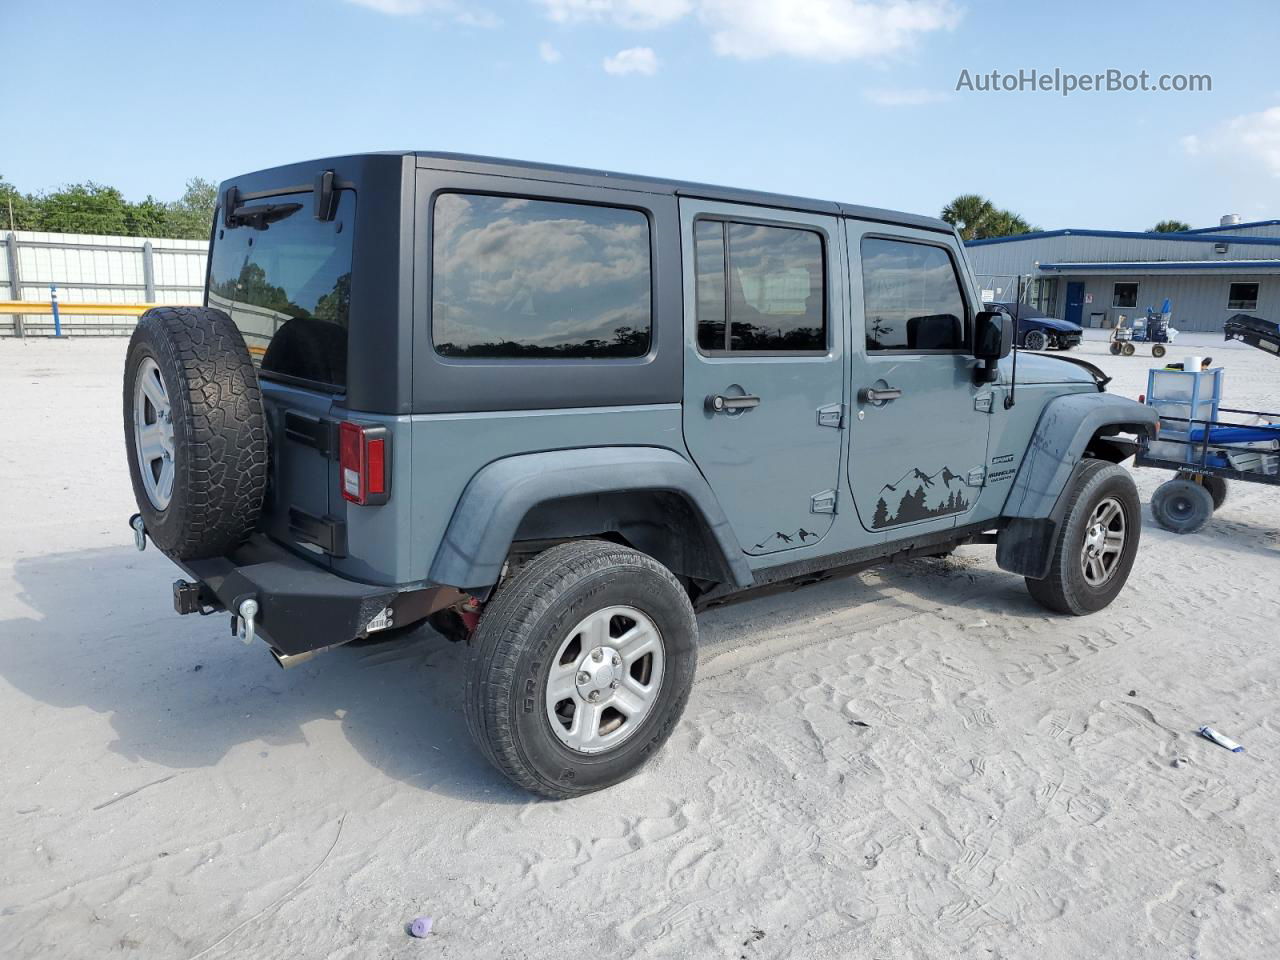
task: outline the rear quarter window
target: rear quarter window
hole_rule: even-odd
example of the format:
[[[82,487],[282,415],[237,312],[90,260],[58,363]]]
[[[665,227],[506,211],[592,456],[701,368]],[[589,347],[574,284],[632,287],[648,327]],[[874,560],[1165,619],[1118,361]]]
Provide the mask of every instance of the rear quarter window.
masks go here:
[[[649,223],[646,215],[632,209],[534,199],[445,192],[434,201],[432,256],[432,340],[438,354],[452,358],[598,359],[642,357],[649,352],[652,326],[652,290]]]

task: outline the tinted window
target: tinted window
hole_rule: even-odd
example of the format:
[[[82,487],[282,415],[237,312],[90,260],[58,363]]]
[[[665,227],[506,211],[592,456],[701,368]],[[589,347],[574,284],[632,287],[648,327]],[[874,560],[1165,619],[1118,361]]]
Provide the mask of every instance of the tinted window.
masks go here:
[[[1257,308],[1259,289],[1259,283],[1231,283],[1229,288],[1228,309],[1245,310],[1253,310]]]
[[[867,350],[956,350],[965,348],[965,304],[949,254],[943,248],[926,244],[867,237],[861,244]]]
[[[432,334],[436,350],[444,356],[475,358],[598,358],[643,356],[649,349],[651,329],[650,241],[648,220],[640,211],[539,200],[444,193],[434,203]]]
[[[1138,284],[1132,282],[1114,283],[1113,296],[1113,307],[1119,307],[1132,308],[1136,307],[1137,301]]]
[[[281,196],[253,201],[241,209],[273,208],[269,216],[241,219],[239,226],[218,229],[210,265],[208,304],[228,312],[244,338],[254,362],[262,371],[341,388],[346,382],[347,336],[349,321],[355,193],[349,190],[339,191],[336,214],[332,222],[314,219],[311,194]]]
[[[703,350],[764,351],[823,351],[826,347],[823,252],[822,238],[812,230],[699,220],[695,227],[697,267],[698,341]],[[728,320],[727,340],[725,334],[726,311]]]

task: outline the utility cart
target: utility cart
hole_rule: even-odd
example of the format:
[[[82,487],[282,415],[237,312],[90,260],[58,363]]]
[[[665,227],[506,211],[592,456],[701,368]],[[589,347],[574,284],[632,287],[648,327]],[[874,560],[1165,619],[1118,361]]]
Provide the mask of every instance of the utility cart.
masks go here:
[[[1159,313],[1149,306],[1144,317],[1134,319],[1131,325],[1126,315],[1120,314],[1110,336],[1110,352],[1114,355],[1133,356],[1136,351],[1135,343],[1151,343],[1151,356],[1158,359],[1167,353],[1167,344],[1172,343],[1178,332],[1170,326],[1171,302],[1166,298]]]
[[[1223,371],[1221,367],[1204,370],[1151,369],[1144,401],[1160,415],[1160,428],[1156,437],[1142,440],[1135,465],[1172,470],[1176,476],[1158,487],[1151,503],[1153,517],[1162,527],[1182,534],[1198,531],[1226,499],[1228,479],[1280,486],[1280,414],[1221,406]]]

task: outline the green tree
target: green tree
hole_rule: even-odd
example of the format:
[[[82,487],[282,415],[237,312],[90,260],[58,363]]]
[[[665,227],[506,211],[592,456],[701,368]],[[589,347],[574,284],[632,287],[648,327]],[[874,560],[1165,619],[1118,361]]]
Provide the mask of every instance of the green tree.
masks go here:
[[[992,237],[1017,235],[1032,232],[1038,228],[1031,226],[1023,217],[1010,211],[998,208],[989,200],[977,194],[968,194],[957,197],[943,208],[940,218],[956,227],[963,242]]]
[[[169,210],[167,205],[148,195],[147,199],[135,204],[129,204],[126,211],[127,235],[142,237],[168,237]]]
[[[183,197],[168,206],[169,217],[165,237],[206,240],[209,236],[217,197],[216,185],[198,176],[187,181]]]
[[[1191,229],[1190,224],[1180,220],[1172,219],[1166,219],[1155,224],[1148,232],[1162,233],[1183,232]]]
[[[990,217],[995,209],[990,201],[977,194],[959,195],[942,209],[941,219],[957,228],[962,240],[967,241],[978,238],[977,231],[982,221]]]
[[[14,186],[6,181],[0,175],[0,222],[4,229],[35,229],[35,209],[31,197],[23,194]]]
[[[44,194],[35,198],[37,209],[35,229],[66,233],[127,235],[128,221],[128,205],[117,189],[89,181],[83,184],[72,184],[52,193]]]

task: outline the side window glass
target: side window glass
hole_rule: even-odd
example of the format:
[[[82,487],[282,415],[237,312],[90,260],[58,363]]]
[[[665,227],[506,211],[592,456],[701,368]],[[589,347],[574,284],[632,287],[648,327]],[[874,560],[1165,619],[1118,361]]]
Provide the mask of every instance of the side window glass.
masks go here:
[[[647,216],[635,210],[564,202],[447,192],[436,199],[434,209],[432,304],[432,336],[437,352],[448,357],[557,359],[642,357],[649,352],[652,325],[650,235]]]
[[[823,238],[813,230],[704,220],[695,223],[695,243],[698,344],[703,351],[758,352],[822,352],[827,344]]]
[[[947,251],[940,247],[916,242],[869,237],[863,240],[861,248],[867,350],[871,351],[892,350],[960,350],[966,347],[966,307],[953,264]]]

